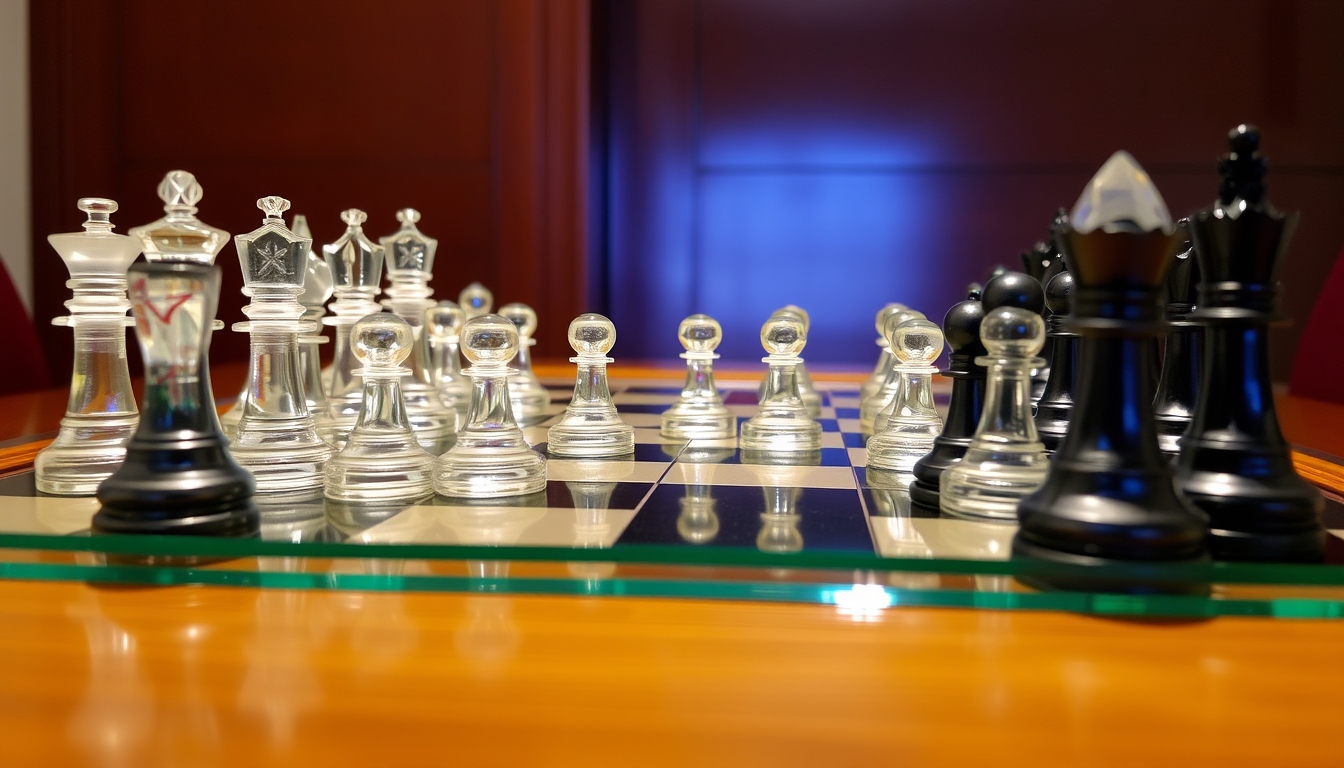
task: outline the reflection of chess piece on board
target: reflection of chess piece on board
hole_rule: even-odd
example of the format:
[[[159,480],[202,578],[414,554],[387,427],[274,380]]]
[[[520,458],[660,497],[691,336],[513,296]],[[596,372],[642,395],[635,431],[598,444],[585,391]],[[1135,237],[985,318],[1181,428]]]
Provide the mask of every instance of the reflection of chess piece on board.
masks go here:
[[[335,328],[331,378],[326,389],[337,447],[343,444],[358,417],[362,399],[362,384],[354,374],[357,367],[350,341],[350,331],[355,322],[368,315],[381,312],[382,308],[374,298],[379,292],[384,259],[384,248],[369,241],[361,226],[367,218],[365,213],[357,209],[349,209],[340,213],[347,230],[335,242],[322,246],[323,255],[330,268],[334,282],[334,300],[330,306],[333,315],[325,318],[322,322]]]
[[[436,456],[447,449],[460,425],[456,410],[449,407],[440,396],[430,371],[428,341],[424,326],[425,312],[434,306],[432,299],[433,291],[429,286],[438,241],[425,235],[415,226],[421,216],[413,207],[397,211],[396,218],[402,224],[397,232],[379,239],[385,254],[386,273],[390,281],[383,304],[410,326],[413,336],[412,346],[409,357],[401,364],[412,373],[400,385],[405,406],[406,418],[422,447]]]
[[[1259,131],[1243,124],[1229,134],[1229,152],[1218,165],[1222,179],[1216,203],[1192,216],[1190,229],[1202,282],[1193,319],[1203,324],[1205,346],[1202,383],[1193,420],[1179,447],[1178,484],[1186,499],[1210,516],[1210,548],[1215,560],[1320,562],[1325,554],[1326,532],[1320,520],[1325,505],[1320,491],[1298,474],[1278,424],[1269,365],[1269,327],[1279,321],[1277,271],[1298,217],[1278,212],[1265,197],[1266,160],[1258,153]]]
[[[873,395],[862,400],[860,410],[860,427],[864,434],[873,434],[877,417],[888,408],[899,392],[900,382],[899,372],[896,367],[899,362],[892,350],[888,347],[887,362],[888,366],[881,384]],[[902,309],[887,314],[883,334],[890,340],[890,330],[909,320],[926,318],[922,313],[908,309]]]
[[[547,451],[554,456],[595,458],[631,454],[634,449],[634,430],[622,421],[612,401],[607,378],[607,364],[613,360],[606,356],[615,343],[616,331],[611,321],[602,315],[590,313],[579,316],[569,326],[569,341],[577,355],[569,360],[577,365],[576,380],[572,400],[560,421],[549,429]]]
[[[309,412],[303,395],[298,356],[298,335],[315,329],[302,320],[305,310],[297,300],[304,287],[310,241],[297,236],[286,227],[280,215],[290,206],[288,200],[270,196],[257,202],[266,215],[261,228],[234,238],[244,273],[245,293],[253,300],[243,310],[249,321],[235,324],[232,330],[249,333],[250,355],[248,393],[232,450],[235,460],[253,473],[258,493],[295,491],[321,485],[322,469],[333,450],[317,433],[315,419]]]
[[[459,424],[465,423],[470,405],[471,387],[470,382],[462,373],[460,365],[460,351],[459,347],[461,327],[465,321],[465,314],[455,302],[441,301],[436,305],[425,310],[424,325],[428,340],[430,359],[430,368],[440,396],[447,405],[458,413]]]
[[[350,330],[353,353],[364,366],[353,373],[363,380],[363,398],[359,417],[344,446],[327,463],[325,471],[325,493],[328,498],[346,502],[409,503],[432,495],[435,458],[414,435],[403,401],[401,383],[415,374],[402,365],[411,354],[415,339],[411,327],[397,315],[381,313],[360,319]]]
[[[263,541],[284,541],[293,543],[319,541],[327,528],[325,499],[321,487],[288,494],[273,494],[262,497],[257,504],[260,517],[260,536]]]
[[[801,361],[799,355],[807,343],[802,321],[788,314],[775,314],[763,325],[760,336],[762,344],[768,354],[763,360],[769,367],[766,393],[756,415],[741,425],[740,446],[743,450],[790,453],[819,451],[821,446],[821,426],[809,416],[799,394],[795,368]]]
[[[1206,560],[1207,520],[1175,490],[1171,472],[1158,447],[1152,412],[1153,380],[1148,369],[1148,341],[1162,329],[1161,281],[1174,253],[1173,225],[1162,198],[1143,169],[1127,154],[1119,151],[1103,166],[1084,191],[1061,232],[1060,244],[1074,282],[1071,328],[1080,335],[1075,402],[1067,435],[1050,463],[1044,485],[1018,503],[1020,527],[1013,544],[1014,555],[1074,564],[1101,564],[1113,562],[1176,563]],[[1042,586],[1192,590],[1197,584],[1132,584],[1052,577],[1032,580]]]
[[[83,232],[51,235],[47,239],[66,264],[72,279],[66,283],[75,295],[66,303],[71,315],[53,320],[53,324],[70,326],[74,336],[74,366],[70,394],[58,436],[35,458],[35,483],[41,493],[88,497],[123,461],[127,443],[137,427],[138,418],[126,360],[126,312],[131,306],[126,297],[126,270],[139,254],[140,246],[134,238],[114,234],[109,216],[118,209],[115,201],[98,198],[80,199],[78,207],[88,215]]]
[[[105,614],[93,590],[85,590],[85,597],[67,608],[67,614],[74,620],[82,623],[88,644],[87,686],[69,719],[66,735],[88,753],[90,763],[109,765],[135,765],[144,763],[149,741],[155,728],[157,717],[153,687],[147,681],[138,663],[140,643],[137,637]]]
[[[677,532],[683,540],[692,544],[708,544],[717,537],[720,527],[712,485],[708,481],[706,467],[732,457],[735,449],[728,447],[705,447],[692,444],[679,452],[670,446],[666,448],[679,463],[689,468],[690,474],[684,487],[684,497],[679,500],[680,510],[676,523]]]
[[[878,336],[877,343],[880,349],[877,362],[872,373],[861,386],[860,393],[860,403],[876,394],[881,388],[894,361],[889,348],[889,341],[886,336],[886,319],[893,313],[908,309],[904,305],[897,303],[889,303],[877,313],[875,323]]]
[[[521,423],[533,422],[544,416],[551,396],[533,371],[531,359],[531,347],[537,343],[533,336],[537,328],[537,315],[531,307],[521,303],[510,303],[499,309],[499,315],[513,322],[519,334],[518,352],[509,365],[518,373],[508,381],[508,387],[515,417]]]
[[[513,416],[508,387],[508,378],[517,373],[507,365],[518,352],[520,335],[512,322],[498,315],[482,315],[466,322],[462,336],[462,352],[472,364],[465,372],[473,381],[472,403],[468,422],[459,433],[455,445],[438,459],[434,484],[435,491],[445,496],[481,499],[514,496],[540,492],[546,488],[545,459],[529,447]]]
[[[131,296],[145,370],[144,409],[136,432],[128,444],[125,462],[97,488],[102,507],[92,520],[93,530],[105,533],[184,534],[227,536],[255,536],[260,520],[252,498],[255,488],[253,477],[232,458],[217,417],[208,372],[208,349],[219,293],[220,269],[215,266],[180,261],[135,264],[130,268]]]
[[[887,549],[881,552],[884,557],[913,558],[929,558],[931,554],[920,533],[913,523],[911,499],[909,489],[914,478],[911,474],[878,469],[868,469],[865,474],[871,496],[877,508],[870,511],[870,522],[875,532],[882,529],[890,540]],[[912,587],[916,584],[903,584]]]
[[[258,589],[254,608],[253,635],[243,646],[242,654],[246,661],[246,670],[237,695],[237,708],[264,720],[271,743],[292,743],[302,714],[321,704],[322,694],[308,650],[312,645],[312,612],[308,610],[310,598],[314,593],[308,590]]]
[[[891,328],[889,340],[893,353],[897,359],[896,368],[900,377],[898,393],[886,410],[875,418],[874,434],[867,444],[867,464],[872,467],[899,472],[911,472],[915,463],[929,453],[942,429],[943,422],[934,405],[931,378],[938,370],[932,365],[943,349],[943,336],[938,326],[924,319],[913,319]]]
[[[784,454],[743,449],[740,457],[744,464],[755,465],[760,475],[765,508],[760,516],[762,525],[757,537],[757,547],[763,551],[779,553],[798,552],[804,547],[803,537],[798,527],[802,519],[797,506],[804,489],[792,483],[796,467],[821,465],[820,449],[803,453]]]
[[[695,314],[684,319],[678,328],[678,338],[686,351],[680,356],[688,362],[686,380],[677,402],[662,414],[660,432],[664,437],[686,439],[727,439],[735,436],[736,421],[724,404],[714,382],[713,361],[720,356],[714,352],[722,339],[722,331],[719,323],[707,315]]]

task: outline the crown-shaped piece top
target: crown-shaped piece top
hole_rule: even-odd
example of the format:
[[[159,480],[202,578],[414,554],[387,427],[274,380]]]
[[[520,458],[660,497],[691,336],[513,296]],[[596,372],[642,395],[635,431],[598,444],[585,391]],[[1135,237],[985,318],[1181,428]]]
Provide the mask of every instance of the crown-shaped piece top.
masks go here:
[[[1149,232],[1159,230],[1170,233],[1173,226],[1170,214],[1158,190],[1141,166],[1127,152],[1119,151],[1110,157],[1085,188],[1070,215],[1073,228],[1080,233],[1088,233],[1095,230]]]
[[[1267,161],[1258,152],[1260,133],[1254,126],[1242,124],[1228,133],[1229,152],[1219,160],[1219,196],[1215,204],[1194,214],[1191,219],[1190,234],[1198,264],[1200,286],[1197,316],[1277,316],[1277,270],[1296,224],[1297,214],[1286,215],[1276,210],[1265,197]]]
[[[138,257],[140,247],[138,241],[130,237],[113,233],[113,226],[109,216],[119,208],[114,200],[99,198],[83,198],[78,201],[78,208],[88,216],[81,232],[48,235],[48,241],[65,262],[72,278],[91,277],[124,277],[129,266]]]
[[[158,188],[158,195],[164,203],[165,216],[157,221],[130,230],[129,235],[138,240],[147,261],[182,261],[212,265],[217,255],[228,242],[229,232],[202,223],[196,216],[196,204],[203,195],[203,190],[192,173],[176,170],[165,175]]]
[[[289,200],[273,196],[259,199],[256,205],[266,213],[262,226],[252,232],[234,237],[242,268],[245,285],[250,288],[263,286],[274,287],[303,288],[306,278],[306,261],[311,248],[311,239],[299,236],[284,225],[282,215],[290,206]]]
[[[298,299],[303,306],[310,309],[323,307],[333,292],[333,281],[330,266],[318,253],[310,248],[306,264],[306,276],[303,290]],[[304,215],[296,214],[293,218],[291,230],[300,237],[312,240],[311,230]]]
[[[388,271],[390,277],[408,273],[428,273],[432,271],[435,252],[438,240],[425,235],[416,227],[421,215],[415,208],[406,208],[397,212],[396,216],[401,225],[400,229],[394,234],[379,239],[390,260]]]
[[[348,225],[345,233],[334,242],[322,248],[326,260],[330,268],[337,289],[360,289],[376,292],[381,281],[384,256],[384,247],[372,243],[363,233],[362,224],[366,219],[366,213],[357,209],[349,209],[341,213],[341,218]]]

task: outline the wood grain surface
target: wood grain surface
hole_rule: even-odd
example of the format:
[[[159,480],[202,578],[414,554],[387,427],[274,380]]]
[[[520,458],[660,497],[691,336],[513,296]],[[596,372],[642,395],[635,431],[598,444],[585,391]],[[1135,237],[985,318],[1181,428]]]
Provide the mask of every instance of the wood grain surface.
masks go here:
[[[1337,727],[1343,711],[1342,623],[1227,619],[1188,623],[1137,623],[1060,615],[898,608],[861,623],[829,607],[698,601],[285,591],[219,588],[100,589],[78,583],[0,583],[0,652],[9,667],[0,678],[0,765],[156,765],[639,765],[1340,765]]]

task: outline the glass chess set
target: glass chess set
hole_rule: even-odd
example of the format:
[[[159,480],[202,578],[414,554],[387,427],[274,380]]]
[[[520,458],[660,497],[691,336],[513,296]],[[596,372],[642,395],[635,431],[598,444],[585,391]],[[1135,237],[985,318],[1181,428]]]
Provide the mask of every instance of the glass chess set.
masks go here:
[[[877,313],[878,362],[865,382],[813,380],[803,360],[811,318],[792,304],[773,313],[761,327],[764,378],[714,377],[721,328],[710,316],[690,315],[677,330],[685,371],[608,377],[617,328],[601,314],[583,314],[569,324],[573,377],[540,379],[530,361],[537,314],[521,303],[494,308],[490,291],[473,283],[454,301],[435,301],[429,286],[437,242],[418,230],[419,212],[402,209],[397,231],[375,243],[363,233],[364,212],[348,209],[342,237],[315,250],[301,215],[286,222],[287,199],[262,198],[263,225],[234,239],[250,303],[234,329],[252,340],[247,384],[220,415],[210,385],[208,354],[219,290],[218,255],[230,237],[195,218],[202,189],[191,174],[174,170],[160,185],[164,219],[114,235],[114,201],[84,198],[85,231],[49,238],[68,266],[76,371],[62,428],[30,467],[14,465],[0,481],[0,570],[6,577],[122,583],[655,596],[817,602],[861,617],[895,604],[1082,611],[1114,615],[1344,617],[1344,507],[1282,466],[1256,490],[1212,488],[1257,479],[1213,472],[1231,449],[1201,440],[1225,402],[1199,403],[1198,384],[1170,370],[1201,310],[1207,339],[1258,333],[1274,313],[1249,276],[1200,252],[1206,274],[1228,269],[1219,294],[1194,297],[1193,255],[1225,215],[1176,226],[1137,162],[1117,152],[1053,229],[1060,249],[1039,263],[1054,274],[1000,273],[951,309],[942,325],[896,303]],[[1263,164],[1243,125],[1232,135],[1219,204],[1252,211],[1233,225],[1275,227],[1284,217],[1261,200]],[[1290,461],[1270,412],[1263,436],[1238,449],[1265,464]],[[132,324],[145,361],[145,391],[136,403],[125,362],[126,326]],[[1281,493],[1270,526],[1244,509],[1265,488]],[[1142,363],[1152,338],[1169,335],[1160,377]],[[334,361],[320,368],[321,324],[333,327]],[[1164,270],[1183,233],[1195,241]],[[947,345],[953,354],[942,378],[934,364]],[[1236,363],[1209,355],[1204,369]]]

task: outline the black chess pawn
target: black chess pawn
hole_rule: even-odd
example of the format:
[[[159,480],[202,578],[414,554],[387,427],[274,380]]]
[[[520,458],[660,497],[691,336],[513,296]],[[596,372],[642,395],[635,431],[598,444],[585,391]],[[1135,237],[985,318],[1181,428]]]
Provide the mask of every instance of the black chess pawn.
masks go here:
[[[1169,322],[1160,376],[1154,402],[1154,417],[1157,422],[1159,447],[1171,459],[1180,453],[1179,442],[1192,421],[1197,402],[1202,362],[1202,326],[1188,317],[1195,307],[1199,276],[1197,261],[1192,245],[1187,241],[1167,275],[1165,283],[1166,316]],[[1180,226],[1188,233],[1188,220],[1182,220]]]
[[[980,340],[980,325],[984,312],[981,302],[969,296],[967,300],[954,304],[947,313],[943,321],[944,336],[951,352],[949,366],[940,373],[953,381],[949,405],[942,432],[935,440],[931,451],[916,462],[913,469],[914,481],[910,484],[909,493],[913,504],[929,511],[938,511],[940,480],[942,473],[959,462],[965,453],[978,426],[985,395],[986,369],[975,363],[975,357],[988,354]]]
[[[1047,334],[1052,341],[1047,383],[1036,405],[1034,420],[1039,438],[1048,452],[1054,454],[1067,432],[1074,399],[1073,395],[1076,378],[1078,335],[1067,326],[1070,310],[1074,278],[1068,271],[1060,271],[1046,286],[1046,302],[1051,314],[1047,319]]]
[[[229,455],[209,383],[207,352],[220,289],[219,266],[179,262],[134,263],[129,271],[129,291],[145,368],[145,386],[138,429],[129,442],[124,463],[96,490],[101,507],[92,520],[92,530],[101,533],[179,534],[227,536],[257,536],[261,524],[253,499],[254,478]]]
[[[1005,271],[985,284],[980,299],[986,312],[1005,306],[1021,308],[1041,314],[1045,306],[1045,292],[1039,281],[1024,273]]]
[[[1097,565],[1120,562],[1169,563],[1198,562],[1206,559],[1207,518],[1177,494],[1169,464],[1158,450],[1146,342],[1163,328],[1162,281],[1177,245],[1169,213],[1146,173],[1128,154],[1119,151],[1102,167],[1081,196],[1059,238],[1074,285],[1071,317],[1067,326],[1080,335],[1075,402],[1067,435],[1053,458],[1043,486],[1018,504],[1020,527],[1013,544],[1014,555],[1076,565]],[[1025,579],[1040,586],[1131,590],[1204,591],[1204,586],[1185,583],[1114,581],[1109,577],[1040,572]]]
[[[1003,274],[1010,272],[1009,268],[1001,264],[998,264],[992,268],[985,280],[983,284],[987,284],[994,279]]]
[[[1269,326],[1279,320],[1277,270],[1298,217],[1278,212],[1265,197],[1265,160],[1258,152],[1259,132],[1243,124],[1229,134],[1230,152],[1219,162],[1221,181],[1217,203],[1193,215],[1190,230],[1201,277],[1196,309],[1190,316],[1205,327],[1203,380],[1193,421],[1180,446],[1178,482],[1186,497],[1210,516],[1210,547],[1216,559],[1267,561],[1319,561],[1324,557],[1325,533],[1320,519],[1324,503],[1320,491],[1297,474],[1277,421],[1269,365]]]
[[[977,282],[972,282],[967,285],[966,291],[967,299],[979,301],[981,297],[981,293],[983,288],[981,284]]]

